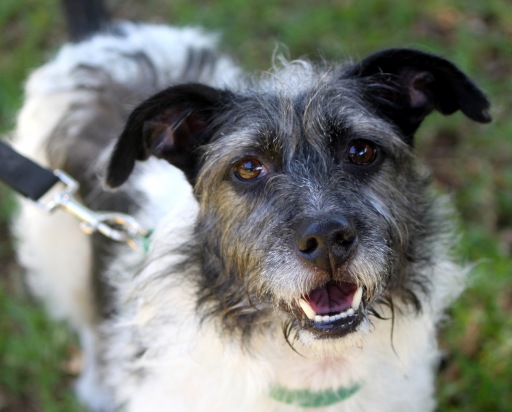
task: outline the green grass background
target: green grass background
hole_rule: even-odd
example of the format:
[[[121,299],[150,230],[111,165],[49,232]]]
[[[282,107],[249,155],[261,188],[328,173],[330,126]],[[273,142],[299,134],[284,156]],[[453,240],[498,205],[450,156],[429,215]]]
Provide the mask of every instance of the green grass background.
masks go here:
[[[109,3],[117,17],[183,25],[200,25],[222,33],[224,46],[247,69],[262,70],[268,67],[274,50],[278,46],[292,57],[357,58],[383,47],[396,46],[416,47],[448,57],[469,73],[488,94],[493,104],[494,123],[485,126],[474,124],[459,114],[446,118],[436,114],[429,117],[417,136],[417,150],[432,170],[438,187],[452,195],[460,214],[464,234],[460,248],[461,260],[477,263],[472,273],[470,287],[453,309],[441,333],[441,344],[447,354],[438,378],[439,411],[512,411],[512,129],[512,3],[508,0],[426,0],[422,1],[346,0],[317,1],[305,0],[270,0],[262,1],[230,0],[116,0]],[[70,390],[74,373],[70,363],[77,351],[76,342],[63,326],[49,320],[39,305],[27,294],[20,271],[13,258],[13,245],[8,232],[9,219],[15,208],[9,191],[0,184],[0,411],[81,411]],[[30,70],[49,59],[66,38],[65,27],[57,0],[1,0],[0,8],[0,132],[11,129],[22,98],[22,84]]]

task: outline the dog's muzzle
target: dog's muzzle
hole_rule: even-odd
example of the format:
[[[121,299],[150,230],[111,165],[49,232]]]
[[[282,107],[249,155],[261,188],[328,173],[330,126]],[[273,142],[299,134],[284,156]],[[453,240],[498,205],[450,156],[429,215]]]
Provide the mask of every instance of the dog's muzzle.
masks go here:
[[[296,307],[292,311],[300,321],[303,328],[308,330],[320,337],[334,338],[343,336],[353,331],[364,317],[363,304],[363,287],[359,286],[346,276],[343,269],[357,248],[357,234],[354,226],[342,216],[329,217],[324,219],[308,219],[302,222],[295,231],[295,248],[298,256],[304,264],[311,267],[312,276],[318,277],[320,284],[298,299]]]

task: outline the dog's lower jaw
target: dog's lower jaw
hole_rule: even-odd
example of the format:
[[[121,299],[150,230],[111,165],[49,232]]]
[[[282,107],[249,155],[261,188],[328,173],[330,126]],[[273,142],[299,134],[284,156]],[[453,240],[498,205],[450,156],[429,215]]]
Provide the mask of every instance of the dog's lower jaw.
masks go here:
[[[353,332],[357,329],[358,325],[362,322],[365,316],[360,311],[344,318],[328,322],[318,322],[314,320],[302,320],[302,328],[316,335],[320,339],[340,339]]]
[[[346,331],[340,332],[336,330],[318,333],[318,329],[299,326],[296,329],[293,338],[288,338],[291,345],[298,353],[315,358],[327,358],[345,356],[348,349],[361,348],[364,344],[365,337],[370,330],[371,323],[367,316],[359,313],[351,326],[350,331]]]
[[[292,319],[291,324],[297,335],[301,336],[304,334],[318,340],[341,340],[352,334],[357,333],[365,329],[364,324],[368,321],[366,308],[362,307],[355,311],[352,307],[339,314],[332,316],[327,315],[323,316],[317,315],[311,318],[307,317],[296,309],[287,312]]]

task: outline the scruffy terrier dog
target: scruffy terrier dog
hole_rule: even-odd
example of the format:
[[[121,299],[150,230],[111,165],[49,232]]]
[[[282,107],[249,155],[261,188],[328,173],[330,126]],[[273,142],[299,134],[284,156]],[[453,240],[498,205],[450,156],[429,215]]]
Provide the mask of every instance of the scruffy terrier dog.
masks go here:
[[[413,49],[388,49],[356,62],[314,64],[304,60],[281,63],[270,72],[249,80],[227,57],[217,54],[214,37],[195,29],[116,23],[114,34],[100,33],[78,43],[66,45],[53,60],[34,72],[26,85],[26,99],[15,133],[16,147],[49,167],[65,169],[81,183],[80,199],[91,208],[128,212],[153,231],[145,255],[81,232],[73,218],[60,211],[48,217],[23,203],[16,226],[20,260],[27,269],[30,288],[47,302],[54,315],[68,320],[81,336],[86,363],[78,384],[78,393],[91,410],[166,411],[430,411],[434,409],[434,372],[439,359],[435,330],[446,308],[464,287],[465,270],[455,263],[451,253],[454,240],[449,205],[431,189],[429,175],[419,164],[413,147],[414,133],[428,114],[435,110],[446,115],[459,111],[477,122],[489,122],[488,100],[467,76],[445,59]],[[110,189],[102,186],[101,169]]]

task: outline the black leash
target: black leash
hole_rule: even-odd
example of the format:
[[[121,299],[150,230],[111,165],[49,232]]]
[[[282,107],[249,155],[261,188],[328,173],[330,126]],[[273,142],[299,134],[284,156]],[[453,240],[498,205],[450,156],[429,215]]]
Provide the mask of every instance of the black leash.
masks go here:
[[[58,209],[63,209],[80,220],[82,230],[88,234],[98,232],[111,239],[120,242],[124,242],[137,251],[147,252],[149,232],[141,227],[132,216],[115,212],[100,212],[92,211],[76,200],[74,196],[79,187],[78,182],[61,170],[51,170],[43,167],[18,153],[7,142],[0,140],[0,179],[15,191],[23,196],[36,206],[46,212],[51,213]]]
[[[4,141],[0,140],[0,179],[14,190],[25,197],[35,201],[39,200],[42,196],[50,190],[55,184],[59,182],[59,178],[50,170],[43,167],[16,152],[11,146]]]

